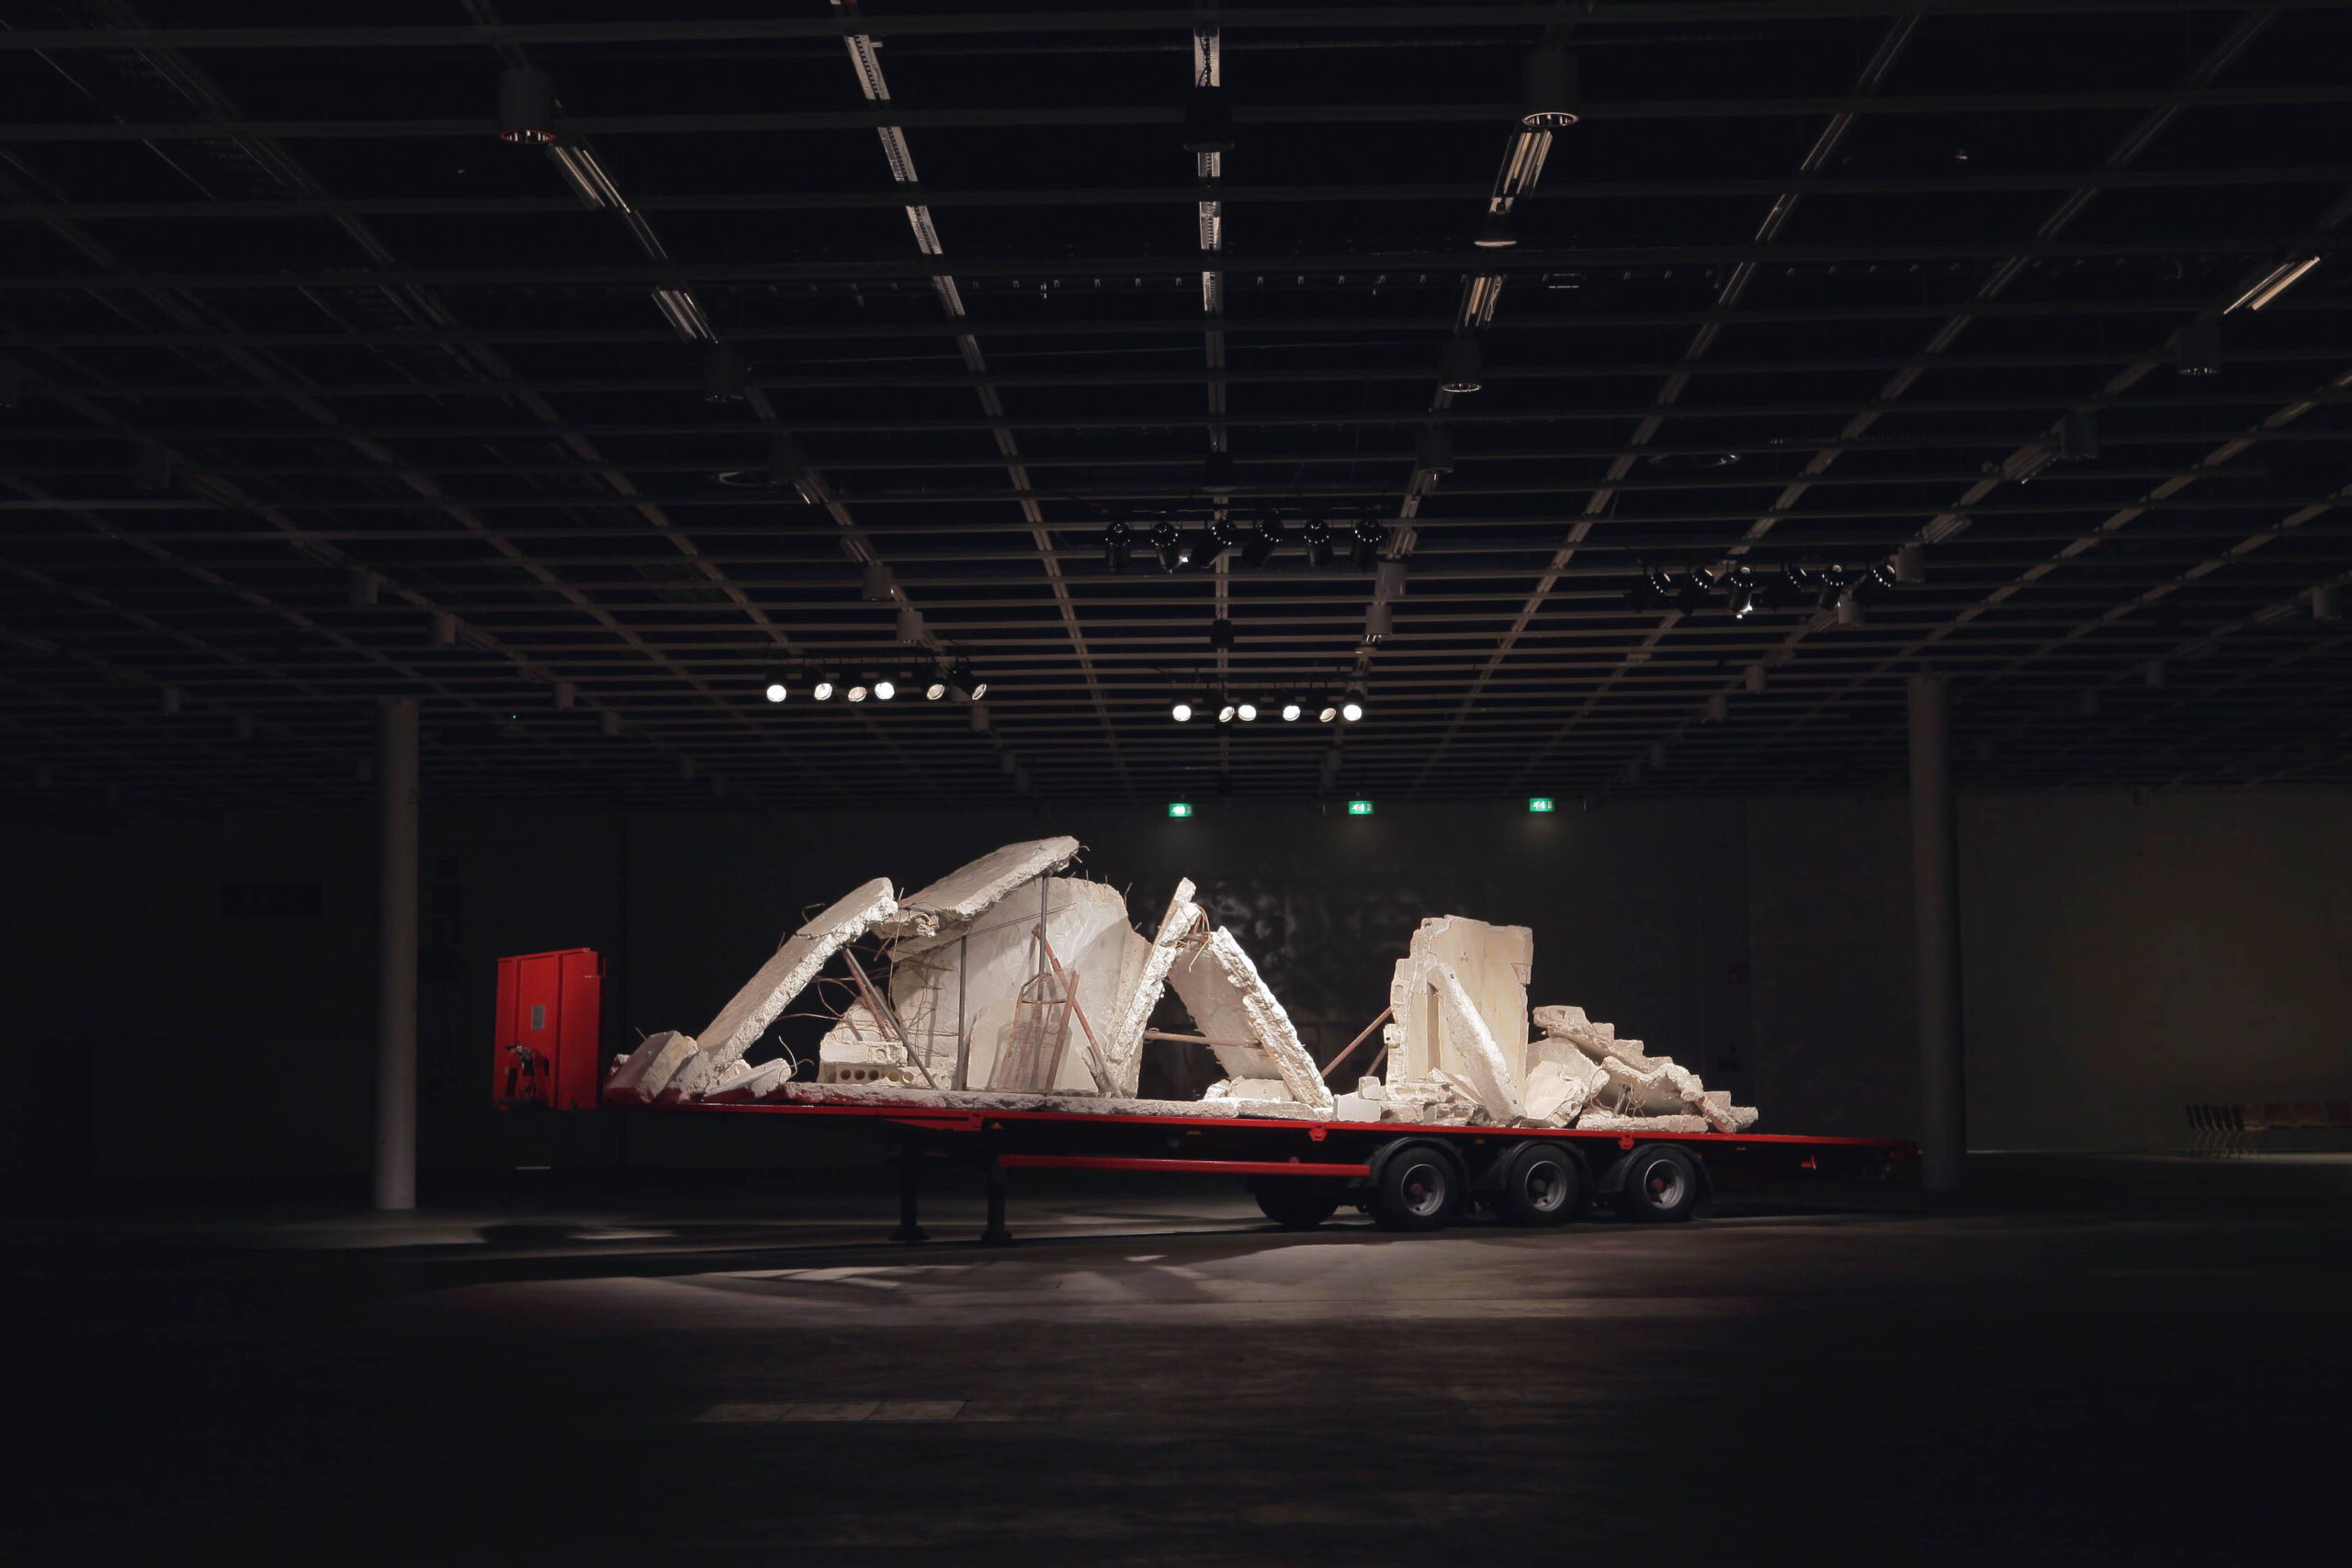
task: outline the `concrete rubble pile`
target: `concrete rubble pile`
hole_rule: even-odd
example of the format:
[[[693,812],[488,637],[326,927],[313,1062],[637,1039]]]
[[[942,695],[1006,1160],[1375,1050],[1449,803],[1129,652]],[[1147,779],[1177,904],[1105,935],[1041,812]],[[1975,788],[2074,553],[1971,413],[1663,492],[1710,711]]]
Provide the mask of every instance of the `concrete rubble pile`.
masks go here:
[[[796,929],[698,1035],[662,1031],[616,1062],[603,1091],[611,1103],[923,1104],[974,1111],[1042,1109],[1186,1116],[1732,1131],[1752,1126],[1757,1114],[1573,1007],[1536,1008],[1531,1040],[1525,990],[1533,952],[1531,931],[1452,916],[1425,920],[1396,969],[1384,1038],[1389,1077],[1363,1077],[1355,1091],[1335,1097],[1281,1004],[1230,931],[1215,927],[1182,880],[1151,936],[1134,930],[1117,889],[1067,872],[1081,846],[1061,836],[1007,845],[903,897],[876,877]],[[754,1066],[745,1056],[836,961],[844,971],[810,1078],[789,1055]],[[1194,1102],[1136,1099],[1145,1043],[1155,1037],[1209,1050],[1225,1076]],[[1157,1034],[1148,1021],[1170,987],[1196,1027],[1195,1034]],[[878,957],[860,959],[859,942],[878,946]]]

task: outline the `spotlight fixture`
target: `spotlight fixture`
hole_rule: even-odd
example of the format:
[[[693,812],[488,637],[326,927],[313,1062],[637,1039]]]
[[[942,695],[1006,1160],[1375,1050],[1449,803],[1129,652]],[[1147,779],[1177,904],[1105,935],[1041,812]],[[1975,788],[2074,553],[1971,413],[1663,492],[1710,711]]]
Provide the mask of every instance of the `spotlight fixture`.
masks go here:
[[[1294,723],[1299,720],[1304,711],[1301,703],[1295,698],[1284,700],[1280,710],[1281,718],[1287,723]]]
[[[1376,599],[1367,609],[1364,637],[1366,642],[1376,644],[1391,634],[1394,627],[1394,605],[1385,599]]]
[[[1220,725],[1229,725],[1234,722],[1237,716],[1237,706],[1228,698],[1221,702],[1216,713],[1216,722]]]
[[[968,660],[958,660],[950,669],[947,677],[950,687],[968,701],[977,703],[984,698],[990,685],[987,681],[979,677]]]
[[[1307,562],[1310,568],[1318,570],[1327,567],[1330,558],[1331,531],[1329,522],[1320,514],[1310,516],[1302,527],[1301,536]]]
[[[1724,582],[1730,613],[1736,620],[1746,620],[1762,606],[1758,601],[1760,590],[1752,571],[1741,566],[1726,575]]]
[[[1239,527],[1229,515],[1216,515],[1209,519],[1204,527],[1205,545],[1198,553],[1197,558],[1204,566],[1212,564],[1220,555],[1240,544]]]
[[[1451,473],[1454,468],[1453,444],[1451,433],[1442,427],[1432,425],[1424,429],[1416,439],[1415,463],[1417,469],[1442,475]]]
[[[1319,723],[1329,724],[1334,722],[1340,716],[1342,700],[1337,696],[1327,696],[1320,699],[1317,716]]]
[[[949,689],[949,684],[944,671],[934,671],[922,687],[923,699],[930,702],[936,702],[945,698]]]
[[[779,488],[797,488],[808,476],[808,465],[806,454],[795,438],[787,433],[779,433],[771,440],[767,462],[767,476],[771,483]]]
[[[1385,525],[1368,512],[1360,515],[1351,525],[1350,564],[1357,571],[1368,571],[1374,570],[1377,562],[1379,550],[1386,543],[1387,530]]]
[[[1233,624],[1229,619],[1219,617],[1212,621],[1209,635],[1209,644],[1213,649],[1228,650],[1235,646],[1235,633]]]
[[[844,694],[848,702],[855,705],[865,701],[870,693],[871,687],[867,678],[860,675],[849,684]]]
[[[1522,66],[1522,104],[1520,123],[1528,130],[1555,130],[1577,124],[1579,86],[1577,57],[1562,50],[1538,50],[1525,56]]]
[[[711,403],[722,403],[744,400],[749,376],[749,363],[740,352],[723,347],[714,347],[704,355],[701,367],[703,400]]]
[[[1474,393],[1480,389],[1482,374],[1481,354],[1477,342],[1468,338],[1454,338],[1446,342],[1441,350],[1440,364],[1440,384],[1442,390],[1453,394]]]
[[[824,702],[831,700],[839,689],[840,678],[837,674],[828,671],[820,674],[811,685],[811,695],[814,701]]]
[[[1686,572],[1672,592],[1675,607],[1685,615],[1693,615],[1701,608],[1706,595],[1713,586],[1713,581],[1704,569],[1691,569]]]
[[[896,682],[886,675],[875,680],[872,686],[873,694],[876,701],[887,702],[893,700],[897,694]]]
[[[1201,488],[1205,492],[1213,495],[1228,493],[1238,487],[1238,472],[1233,456],[1229,451],[1212,449],[1204,456]]]
[[[1125,519],[1114,519],[1105,525],[1103,536],[1104,558],[1106,568],[1113,573],[1123,572],[1129,563],[1132,548],[1133,527]]]
[[[1164,571],[1173,572],[1185,563],[1189,557],[1189,547],[1182,539],[1182,531],[1173,520],[1161,516],[1151,527],[1149,536]]]
[[[867,558],[863,569],[860,597],[866,603],[886,604],[894,602],[899,595],[894,577],[887,563],[878,558]]]
[[[1353,687],[1347,692],[1340,705],[1340,716],[1345,723],[1353,724],[1363,718],[1366,711],[1366,696],[1362,687]]]
[[[2191,377],[2206,377],[2219,374],[2221,355],[2218,327],[2212,320],[2199,318],[2184,324],[2175,338],[2177,374]]]
[[[1490,211],[1475,233],[1473,241],[1474,247],[1485,250],[1512,249],[1518,243],[1516,232],[1507,214],[1499,211]]]
[[[765,699],[772,704],[780,704],[786,701],[788,695],[788,686],[781,675],[771,677],[764,689]]]
[[[1193,705],[1188,700],[1180,697],[1172,703],[1170,709],[1170,716],[1175,722],[1181,724],[1190,722],[1195,712]]]
[[[1243,565],[1253,570],[1264,567],[1283,544],[1285,527],[1278,512],[1269,510],[1260,513],[1248,538],[1243,543],[1239,556]]]
[[[1915,585],[1925,581],[1924,549],[1920,545],[1915,543],[1900,546],[1893,560],[1893,571],[1896,582],[1905,585]]]
[[[1216,154],[1233,151],[1234,141],[1232,113],[1220,86],[1203,85],[1195,87],[1185,110],[1182,149],[1196,155]]]
[[[2320,263],[2321,257],[2314,255],[2281,263],[2225,308],[2224,314],[2243,309],[2258,311],[2270,303]]]
[[[529,67],[513,67],[502,72],[497,93],[498,135],[502,141],[521,145],[545,145],[555,141],[555,94],[552,77],[544,71]]]

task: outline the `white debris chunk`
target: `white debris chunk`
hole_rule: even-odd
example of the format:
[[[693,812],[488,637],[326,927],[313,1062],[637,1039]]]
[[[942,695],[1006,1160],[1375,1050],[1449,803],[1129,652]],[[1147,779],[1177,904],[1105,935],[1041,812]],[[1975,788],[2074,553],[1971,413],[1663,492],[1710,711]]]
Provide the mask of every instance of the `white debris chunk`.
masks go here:
[[[1170,968],[1181,955],[1182,941],[1204,918],[1193,901],[1194,885],[1188,879],[1181,879],[1114,1025],[1105,1049],[1116,1092],[1132,1096],[1139,1081],[1144,1033],[1168,984]]]
[[[1682,1122],[1695,1121],[1698,1125],[1681,1130],[1735,1132],[1753,1126],[1758,1118],[1755,1108],[1731,1105],[1728,1094],[1707,1090],[1700,1077],[1667,1056],[1647,1055],[1642,1041],[1618,1038],[1613,1024],[1591,1021],[1581,1008],[1547,1006],[1535,1009],[1532,1017],[1544,1036],[1530,1045],[1531,1054],[1545,1061],[1559,1061],[1567,1073],[1577,1071],[1570,1055],[1593,1064],[1605,1080],[1590,1083],[1588,1098],[1594,1107],[1576,1117],[1577,1127],[1616,1127],[1618,1122],[1661,1130],[1676,1130]],[[1604,1108],[1600,1099],[1613,1090],[1613,1100]]]
[[[616,1103],[648,1104],[666,1086],[681,1063],[697,1047],[694,1038],[673,1031],[665,1031],[648,1036],[636,1050],[622,1059],[604,1086],[604,1099]]]
[[[682,1093],[695,1093],[718,1071],[740,1058],[814,978],[836,952],[865,932],[876,922],[888,918],[897,908],[888,879],[876,877],[839,900],[793,932],[700,1033],[701,1049],[689,1079],[679,1086]]]
[[[738,1067],[742,1070],[718,1088],[705,1091],[704,1099],[738,1103],[756,1101],[790,1081],[795,1066],[789,1059],[781,1058],[755,1066],[739,1062],[727,1070],[732,1074]]]
[[[1407,1079],[1423,1078],[1435,1067],[1461,1074],[1465,1066],[1450,1050],[1438,1000],[1427,983],[1427,966],[1442,964],[1455,974],[1467,1003],[1499,1050],[1514,1082],[1526,1067],[1527,1009],[1525,987],[1532,969],[1532,933],[1530,928],[1497,926],[1455,914],[1422,919],[1410,940],[1407,956],[1396,963],[1390,988],[1391,1021],[1385,1032],[1394,1076]]]
[[[1582,1073],[1552,1060],[1538,1063],[1529,1073],[1524,1096],[1524,1113],[1528,1119],[1539,1122],[1552,1122],[1564,1125],[1574,1122],[1583,1108],[1592,1086]]]
[[[1710,1131],[1706,1118],[1695,1115],[1627,1115],[1611,1111],[1588,1111],[1578,1117],[1575,1124],[1580,1130],[1699,1134]]]
[[[875,923],[882,935],[933,936],[949,925],[969,922],[1005,898],[1014,888],[1066,867],[1082,847],[1076,838],[1066,835],[1007,844],[961,867],[924,887],[899,898],[897,912]]]

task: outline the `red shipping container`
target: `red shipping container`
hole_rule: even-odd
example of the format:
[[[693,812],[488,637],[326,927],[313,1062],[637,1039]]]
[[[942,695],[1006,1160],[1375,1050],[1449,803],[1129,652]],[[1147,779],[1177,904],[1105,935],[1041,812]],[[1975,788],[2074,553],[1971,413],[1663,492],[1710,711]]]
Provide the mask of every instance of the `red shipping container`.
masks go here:
[[[593,949],[580,948],[498,959],[492,1101],[501,1108],[531,1107],[573,1110],[594,1109],[598,1100],[603,971],[600,957]]]

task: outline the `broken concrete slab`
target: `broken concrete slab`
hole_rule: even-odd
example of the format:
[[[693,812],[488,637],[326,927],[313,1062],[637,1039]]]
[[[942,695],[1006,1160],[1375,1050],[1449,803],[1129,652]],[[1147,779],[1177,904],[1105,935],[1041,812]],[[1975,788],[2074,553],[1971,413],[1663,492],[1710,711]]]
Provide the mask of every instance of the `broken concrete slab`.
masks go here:
[[[688,1095],[701,1089],[712,1074],[739,1059],[813,979],[836,952],[895,912],[897,906],[888,879],[878,876],[841,898],[790,934],[753,976],[733,996],[698,1037],[701,1046],[692,1077],[680,1089]]]
[[[1327,1114],[1332,1101],[1331,1091],[1299,1039],[1290,1019],[1229,929],[1219,928],[1170,969],[1170,979],[1203,1034],[1213,1039],[1247,1039],[1256,1043],[1254,1051],[1221,1045],[1210,1047],[1231,1078],[1278,1078],[1296,1102]]]
[[[1393,969],[1389,999],[1392,1020],[1383,1030],[1394,1077],[1403,1079],[1425,1078],[1436,1067],[1460,1073],[1464,1066],[1450,1054],[1436,997],[1424,984],[1427,965],[1442,963],[1455,974],[1472,1010],[1478,1016],[1515,1081],[1527,1068],[1527,986],[1532,964],[1532,931],[1527,927],[1494,925],[1457,914],[1424,919],[1410,938],[1408,953]]]
[[[1457,1075],[1467,1083],[1480,1106],[1498,1122],[1514,1121],[1525,1113],[1516,1071],[1505,1056],[1453,966],[1439,960],[1429,964],[1429,977],[1442,1001],[1441,1021],[1449,1058],[1459,1064]]]
[[[1008,897],[1016,887],[1065,868],[1082,848],[1077,838],[1065,835],[1003,845],[922,888],[900,898],[897,911],[876,924],[881,935],[933,937],[954,925],[967,923]]]
[[[1165,991],[1170,970],[1182,953],[1182,943],[1205,918],[1193,901],[1194,886],[1189,879],[1181,879],[1114,1024],[1107,1051],[1109,1067],[1118,1093],[1133,1095],[1139,1079],[1144,1034],[1151,1016]]]
[[[699,1054],[696,1038],[673,1030],[648,1036],[605,1084],[604,1098],[611,1102],[624,1104],[649,1104],[669,1089],[682,1067]]]

